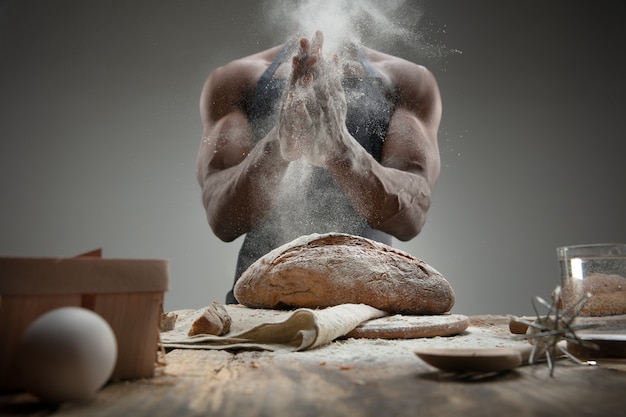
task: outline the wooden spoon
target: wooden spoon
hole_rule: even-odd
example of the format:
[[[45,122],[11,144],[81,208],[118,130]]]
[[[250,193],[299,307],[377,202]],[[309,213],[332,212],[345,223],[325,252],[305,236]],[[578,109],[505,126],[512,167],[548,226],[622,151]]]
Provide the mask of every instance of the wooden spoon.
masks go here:
[[[444,349],[431,349],[415,350],[416,355],[429,364],[444,371],[451,372],[475,372],[479,373],[498,372],[514,369],[527,361],[533,346],[521,348],[474,348]]]

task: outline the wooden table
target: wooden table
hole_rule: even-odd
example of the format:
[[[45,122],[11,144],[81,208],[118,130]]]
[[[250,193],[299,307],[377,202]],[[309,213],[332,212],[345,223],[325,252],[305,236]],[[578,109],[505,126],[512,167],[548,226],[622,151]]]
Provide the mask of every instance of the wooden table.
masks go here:
[[[330,346],[307,352],[284,353],[253,351],[238,352],[193,350],[173,350],[166,355],[167,366],[157,370],[157,375],[152,379],[113,382],[101,390],[94,399],[83,403],[67,404],[57,407],[43,405],[26,393],[0,395],[0,415],[15,416],[96,416],[108,417],[131,416],[291,416],[474,416],[626,416],[626,361],[600,361],[598,366],[579,366],[567,360],[559,360],[552,378],[545,365],[526,366],[501,374],[464,377],[442,373],[426,364],[413,354],[413,348],[425,343],[444,345],[451,343],[449,338],[436,338],[425,342],[418,339],[398,341],[351,339],[333,342]],[[507,320],[492,318],[480,321],[490,332],[506,332]],[[480,338],[470,328],[468,334],[456,337]]]

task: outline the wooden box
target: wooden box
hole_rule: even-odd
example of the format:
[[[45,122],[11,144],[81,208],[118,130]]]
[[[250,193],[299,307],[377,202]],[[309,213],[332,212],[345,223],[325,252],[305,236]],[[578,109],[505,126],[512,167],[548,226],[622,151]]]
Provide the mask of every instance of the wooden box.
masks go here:
[[[22,335],[31,323],[41,315],[53,309],[66,306],[80,306],[94,311],[107,321],[115,333],[118,345],[118,359],[111,379],[129,379],[150,377],[154,374],[158,344],[160,319],[163,308],[163,299],[169,283],[169,262],[165,260],[123,259],[102,259],[98,250],[84,256],[69,258],[12,258],[0,257],[0,391],[20,389],[16,357]]]

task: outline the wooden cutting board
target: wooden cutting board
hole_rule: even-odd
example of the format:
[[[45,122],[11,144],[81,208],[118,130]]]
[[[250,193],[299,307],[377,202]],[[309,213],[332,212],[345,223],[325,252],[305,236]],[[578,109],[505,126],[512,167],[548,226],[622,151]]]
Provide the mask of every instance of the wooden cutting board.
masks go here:
[[[399,315],[388,316],[381,318],[368,321],[360,325],[346,335],[347,338],[368,338],[401,339],[443,336],[449,336],[461,333],[469,326],[469,317],[458,314],[446,314],[444,315],[429,315],[421,316]]]

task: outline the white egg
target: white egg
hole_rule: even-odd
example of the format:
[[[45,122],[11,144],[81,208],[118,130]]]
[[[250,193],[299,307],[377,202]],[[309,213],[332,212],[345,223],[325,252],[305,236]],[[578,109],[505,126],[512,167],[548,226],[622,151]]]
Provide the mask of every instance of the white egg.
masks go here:
[[[63,307],[51,311],[39,317],[26,330],[21,341],[19,360],[22,388],[45,401],[55,403],[87,399],[95,393],[109,380],[117,360],[117,342],[111,327],[101,316],[87,309],[76,307]]]

